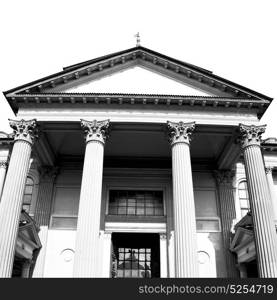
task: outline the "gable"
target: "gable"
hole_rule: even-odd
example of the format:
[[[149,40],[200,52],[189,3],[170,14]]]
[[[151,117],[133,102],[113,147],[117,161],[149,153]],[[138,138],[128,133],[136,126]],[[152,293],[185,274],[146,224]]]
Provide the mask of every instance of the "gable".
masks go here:
[[[210,96],[210,94],[199,89],[167,77],[162,74],[157,73],[140,66],[132,66],[132,67],[98,78],[93,78],[87,77],[85,80],[62,86],[55,89],[44,90],[46,91],[68,93],[116,93],[139,94],[183,95],[189,95]]]
[[[240,108],[254,109],[259,119],[273,99],[257,92],[218,76],[207,70],[173,58],[140,46],[66,67],[62,71],[23,85],[3,93],[16,114],[21,105],[41,105],[41,103],[49,105],[53,103],[62,105],[66,103],[101,103],[105,104],[116,103],[135,103],[168,105],[172,104],[183,105],[198,105],[202,107],[209,106],[215,107],[219,106],[227,109]],[[133,71],[137,72],[137,80]]]

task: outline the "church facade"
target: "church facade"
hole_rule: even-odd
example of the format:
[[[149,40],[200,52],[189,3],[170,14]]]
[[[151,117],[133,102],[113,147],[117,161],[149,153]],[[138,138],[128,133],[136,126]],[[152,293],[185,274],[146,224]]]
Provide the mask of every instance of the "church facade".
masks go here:
[[[277,277],[277,202],[276,191],[277,139],[261,140],[266,127],[258,122],[273,99],[216,75],[210,71],[178,60],[138,45],[139,46],[66,67],[60,72],[3,93],[17,117],[9,122],[14,133],[0,133],[0,277],[102,277],[109,278],[132,277]],[[98,91],[93,84],[137,68],[158,75],[184,87],[184,95],[176,94],[173,85],[169,93],[133,93]]]

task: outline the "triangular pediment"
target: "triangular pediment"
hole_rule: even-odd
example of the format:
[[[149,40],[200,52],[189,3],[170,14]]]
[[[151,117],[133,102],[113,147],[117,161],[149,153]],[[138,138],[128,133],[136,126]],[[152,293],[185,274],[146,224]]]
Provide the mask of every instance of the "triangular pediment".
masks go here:
[[[49,89],[48,91],[54,92],[71,93],[116,93],[139,94],[182,95],[189,95],[210,96],[210,94],[197,88],[170,78],[160,73],[158,73],[140,66],[133,66],[126,69],[97,78],[86,77],[86,79],[81,81],[76,81],[71,84],[64,85],[55,89]]]
[[[158,103],[165,104],[176,103],[180,105],[187,103],[194,105],[195,99],[187,99],[183,97],[198,96],[197,105],[206,105],[230,107],[252,107],[259,110],[261,116],[272,100],[271,98],[213,74],[211,71],[193,65],[167,56],[144,47],[140,46],[129,49],[114,53],[66,67],[62,71],[10,90],[4,93],[14,111],[18,110],[20,103],[51,103],[52,99],[61,104],[68,101],[72,103],[94,101],[98,104],[98,100],[109,103],[117,102],[122,103]],[[160,102],[159,95],[164,95]],[[177,100],[176,95],[180,96]]]

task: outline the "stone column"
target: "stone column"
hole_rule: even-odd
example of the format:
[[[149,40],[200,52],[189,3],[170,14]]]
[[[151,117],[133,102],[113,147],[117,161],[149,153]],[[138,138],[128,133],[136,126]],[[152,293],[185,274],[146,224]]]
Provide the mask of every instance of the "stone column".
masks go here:
[[[76,248],[75,252],[73,276],[76,277],[101,277],[101,270],[98,270],[99,262],[102,258],[97,255],[99,246],[100,220],[101,200],[103,169],[104,146],[109,125],[109,120],[101,121],[89,121],[81,120],[81,125],[85,132],[86,144],[81,189],[76,238]]]
[[[195,127],[195,123],[182,123],[184,122],[175,123],[167,121],[167,124],[169,132],[169,137],[172,149],[172,166],[173,188],[173,205],[174,227],[175,269],[175,277],[198,277],[197,241],[195,209],[191,166],[190,151],[190,141],[191,135]]]
[[[1,200],[1,196],[4,184],[6,173],[6,172],[8,165],[8,161],[6,160],[1,160],[0,163],[0,202]]]
[[[236,217],[235,200],[234,194],[233,179],[236,172],[229,170],[221,170],[215,172],[215,176],[217,181],[219,198],[222,229],[223,241],[224,248],[225,254],[227,273],[227,278],[237,278],[239,274],[236,265],[236,259],[235,255],[230,251],[231,233],[231,229],[233,221]]]
[[[249,195],[250,209],[251,207],[254,229],[255,242],[257,257],[257,261],[259,273],[259,277],[266,278],[273,278],[277,277],[277,237],[273,219],[273,215],[270,192],[265,171],[265,167],[260,145],[261,141],[261,136],[265,131],[265,125],[261,126],[247,125],[239,124],[241,145],[244,157],[246,175]]]
[[[40,179],[39,188],[35,210],[34,217],[36,224],[40,229],[39,234],[40,241],[42,246],[38,255],[34,269],[33,277],[38,278],[44,277],[43,275],[45,260],[49,224],[51,211],[52,198],[54,182],[56,176],[59,168],[49,166],[45,166],[40,169]]]
[[[18,230],[20,214],[22,207],[23,197],[30,159],[32,146],[36,135],[36,120],[24,121],[26,120],[16,121],[10,120],[10,125],[14,131],[14,144],[3,190],[0,206],[0,277],[11,277],[12,272],[15,248]]]
[[[277,222],[277,198],[275,194],[274,187],[274,183],[272,174],[273,168],[274,167],[266,167],[265,170],[267,177],[268,182],[271,196],[272,203],[274,215],[274,220],[276,224]]]

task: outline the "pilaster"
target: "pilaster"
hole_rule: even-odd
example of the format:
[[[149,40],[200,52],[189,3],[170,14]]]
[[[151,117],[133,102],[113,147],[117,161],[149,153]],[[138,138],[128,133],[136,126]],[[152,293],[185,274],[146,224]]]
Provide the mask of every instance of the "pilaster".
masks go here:
[[[47,242],[48,234],[49,223],[51,211],[52,199],[54,183],[56,176],[58,172],[58,167],[45,166],[40,168],[40,181],[37,202],[34,215],[34,219],[37,225],[40,228],[39,235],[42,247],[38,255],[34,269],[33,277],[38,278],[43,277]]]
[[[167,261],[168,263],[167,254],[167,235],[164,233],[160,233],[160,277],[162,278],[166,278],[168,277],[167,270]]]
[[[233,185],[233,181],[235,173],[233,170],[218,170],[214,172],[214,174],[217,182],[220,206],[222,229],[223,242],[225,255],[227,277],[232,278],[238,278],[238,271],[236,267],[236,258],[234,254],[230,251],[231,233],[231,227],[234,219],[236,219],[235,200],[234,193],[235,193]]]

